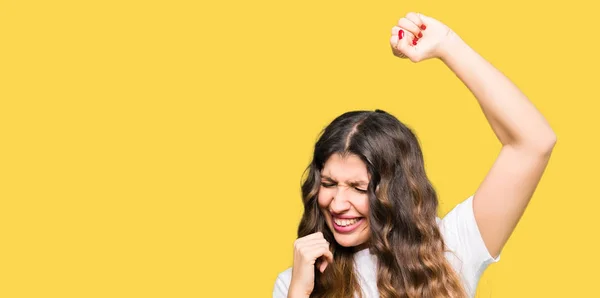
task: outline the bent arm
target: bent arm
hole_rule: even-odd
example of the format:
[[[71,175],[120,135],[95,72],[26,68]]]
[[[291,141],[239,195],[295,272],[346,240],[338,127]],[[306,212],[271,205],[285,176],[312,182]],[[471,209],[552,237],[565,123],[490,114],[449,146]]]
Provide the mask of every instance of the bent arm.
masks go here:
[[[485,244],[492,256],[497,257],[520,219],[540,180],[549,159],[557,137],[543,116],[519,89],[505,76],[453,33],[444,46],[440,58],[473,93],[492,129],[503,146],[494,164],[482,183],[474,194],[473,205],[476,221]]]

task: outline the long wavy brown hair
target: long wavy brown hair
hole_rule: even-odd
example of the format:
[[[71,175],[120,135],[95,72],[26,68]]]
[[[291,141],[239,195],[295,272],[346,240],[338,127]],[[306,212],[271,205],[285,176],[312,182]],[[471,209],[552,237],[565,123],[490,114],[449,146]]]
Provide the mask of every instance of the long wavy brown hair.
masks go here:
[[[368,186],[370,237],[367,243],[371,253],[378,257],[377,284],[380,297],[434,298],[443,297],[462,298],[467,297],[459,277],[444,256],[446,248],[436,221],[438,202],[436,193],[425,173],[423,155],[415,134],[395,117],[381,110],[347,112],[333,120],[322,132],[315,146],[313,158],[305,173],[302,186],[304,211],[298,230],[298,238],[320,231],[331,245],[335,261],[322,273],[315,268],[315,288],[309,297],[352,297],[356,294],[362,296],[361,291],[354,268],[354,248],[338,245],[327,225],[318,205],[318,196],[321,180],[321,171],[328,158],[333,154],[354,154],[362,159],[371,178]]]

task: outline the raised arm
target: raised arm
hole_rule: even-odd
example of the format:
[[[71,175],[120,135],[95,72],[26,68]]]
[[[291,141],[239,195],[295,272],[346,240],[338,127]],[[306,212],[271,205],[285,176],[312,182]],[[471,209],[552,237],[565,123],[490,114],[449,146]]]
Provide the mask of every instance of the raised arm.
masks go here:
[[[473,205],[476,221],[483,239],[491,255],[495,257],[499,254],[520,219],[540,180],[549,159],[556,140],[556,136],[542,115],[519,89],[505,76],[466,44],[462,39],[446,26],[433,18],[410,12],[406,18],[401,19],[398,26],[393,29],[391,42],[396,55],[408,58],[415,62],[431,58],[440,58],[473,93],[497,137],[503,146],[493,166],[473,196]],[[415,40],[420,34],[422,38]]]

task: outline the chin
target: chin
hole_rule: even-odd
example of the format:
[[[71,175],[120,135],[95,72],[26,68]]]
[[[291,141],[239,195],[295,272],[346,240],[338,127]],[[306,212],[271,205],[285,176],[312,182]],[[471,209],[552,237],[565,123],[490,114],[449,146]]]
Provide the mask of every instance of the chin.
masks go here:
[[[362,244],[357,241],[342,239],[337,238],[339,237],[334,237],[336,238],[336,242],[341,246],[346,247],[348,248],[357,246]]]
[[[349,247],[354,247],[359,246],[367,242],[360,239],[358,239],[357,235],[344,235],[334,232],[333,233],[336,242],[341,246],[351,248]]]

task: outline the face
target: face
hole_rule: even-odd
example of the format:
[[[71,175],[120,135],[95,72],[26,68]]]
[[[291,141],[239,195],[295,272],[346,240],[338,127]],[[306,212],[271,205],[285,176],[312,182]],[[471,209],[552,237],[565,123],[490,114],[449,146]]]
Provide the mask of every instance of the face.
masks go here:
[[[337,243],[345,247],[352,247],[364,245],[369,238],[370,232],[368,219],[369,209],[367,190],[369,181],[369,177],[366,166],[362,160],[356,155],[349,155],[343,158],[338,154],[334,154],[327,160],[321,173],[321,184],[318,197],[319,206],[329,228],[332,232]]]

